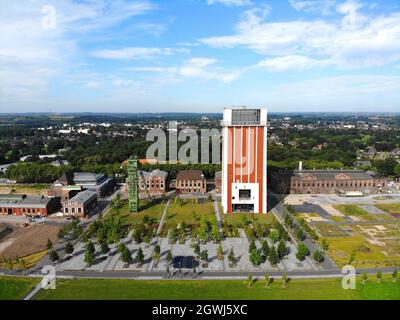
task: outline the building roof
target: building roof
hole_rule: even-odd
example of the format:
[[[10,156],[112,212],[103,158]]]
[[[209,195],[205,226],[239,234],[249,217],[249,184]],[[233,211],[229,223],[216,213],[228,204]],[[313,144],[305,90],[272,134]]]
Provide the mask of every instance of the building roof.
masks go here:
[[[69,202],[76,202],[82,204],[86,203],[88,201],[95,196],[96,196],[97,199],[97,194],[94,192],[89,190],[85,190],[85,191],[79,193],[68,201]]]
[[[0,197],[0,207],[25,208],[27,207],[32,208],[45,208],[52,199],[53,198],[43,196],[35,195],[8,194],[2,194]]]
[[[162,171],[158,169],[151,171],[150,173],[145,171],[141,171],[145,179],[154,178],[158,177],[159,178],[166,179],[168,175],[168,173],[164,171]]]
[[[200,170],[186,170],[184,171],[180,171],[177,176],[176,180],[200,180],[204,179],[204,176],[202,171]]]
[[[73,179],[75,183],[89,181],[97,181],[101,180],[104,176],[104,174],[100,174],[87,172],[75,172],[74,175]]]
[[[312,176],[320,180],[333,180],[339,175],[348,175],[351,179],[356,180],[382,179],[383,177],[376,173],[370,171],[354,170],[335,170],[327,169],[325,170],[300,170],[302,171],[297,170],[291,171],[289,170],[281,171],[280,174],[285,174],[293,176],[300,179],[306,176]]]

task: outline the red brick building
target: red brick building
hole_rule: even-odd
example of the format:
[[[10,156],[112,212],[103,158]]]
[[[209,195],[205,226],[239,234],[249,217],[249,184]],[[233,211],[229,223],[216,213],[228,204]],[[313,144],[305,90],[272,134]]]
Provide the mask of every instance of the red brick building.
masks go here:
[[[206,180],[201,170],[187,170],[185,171],[180,171],[177,176],[176,181],[176,191],[179,193],[199,193],[206,194]]]
[[[63,212],[65,216],[88,217],[97,211],[98,207],[97,198],[97,193],[89,190],[87,190],[77,194],[77,195],[68,201],[63,204]]]
[[[138,186],[140,191],[145,191],[145,187],[147,186],[147,190],[148,190],[150,194],[162,194],[166,192],[167,185],[167,181],[168,173],[164,171],[158,170],[153,170],[152,172],[148,172],[144,171],[139,172],[138,182]]]
[[[15,194],[2,194],[0,197],[0,215],[12,215],[16,216],[31,215],[37,216],[38,215],[46,216],[56,211],[59,207],[59,202],[54,198],[42,196],[33,195]]]

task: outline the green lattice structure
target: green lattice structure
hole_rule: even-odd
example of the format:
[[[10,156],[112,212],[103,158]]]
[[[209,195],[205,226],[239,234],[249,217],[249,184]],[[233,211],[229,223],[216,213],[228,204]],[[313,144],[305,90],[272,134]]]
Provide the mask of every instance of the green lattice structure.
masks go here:
[[[129,207],[129,211],[133,213],[137,213],[138,211],[138,175],[137,177],[138,171],[138,159],[135,157],[131,157],[128,161],[127,172],[128,170],[128,189]]]

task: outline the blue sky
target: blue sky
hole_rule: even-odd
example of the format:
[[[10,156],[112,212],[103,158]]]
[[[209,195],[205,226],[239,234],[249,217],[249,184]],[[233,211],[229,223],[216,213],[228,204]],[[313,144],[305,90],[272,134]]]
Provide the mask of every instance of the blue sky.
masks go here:
[[[117,0],[111,1],[79,0],[36,0],[16,1],[0,0],[0,112],[189,112],[220,112],[225,106],[240,105],[265,107],[274,112],[307,111],[400,112],[400,0],[271,0],[267,1],[247,0]]]

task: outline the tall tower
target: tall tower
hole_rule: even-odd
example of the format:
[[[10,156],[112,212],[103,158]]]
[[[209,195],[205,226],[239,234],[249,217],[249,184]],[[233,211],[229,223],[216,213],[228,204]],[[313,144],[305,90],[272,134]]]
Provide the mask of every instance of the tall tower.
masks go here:
[[[128,173],[128,179],[127,177],[128,186],[129,209],[130,212],[134,213],[138,212],[138,181],[137,177],[138,161],[136,157],[131,157],[128,161],[127,171]]]
[[[224,213],[244,212],[267,213],[267,109],[261,109],[233,108],[224,110],[222,125],[223,125],[223,144],[222,167],[222,204]]]

